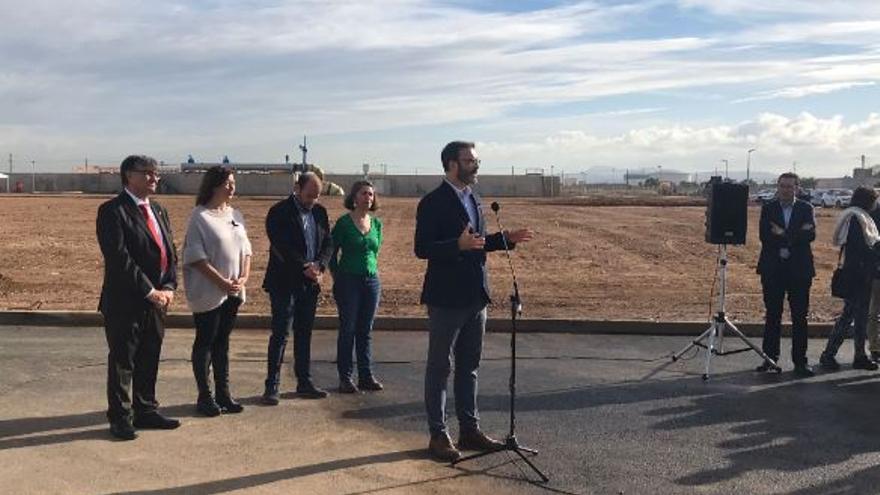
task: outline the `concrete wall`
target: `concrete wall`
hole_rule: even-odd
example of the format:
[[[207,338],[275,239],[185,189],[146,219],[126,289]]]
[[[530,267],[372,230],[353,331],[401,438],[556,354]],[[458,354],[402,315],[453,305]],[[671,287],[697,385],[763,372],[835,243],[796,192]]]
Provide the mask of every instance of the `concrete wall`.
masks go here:
[[[115,174],[41,174],[13,173],[10,178],[10,185],[14,192],[20,183],[22,192],[77,192],[107,194],[121,191],[120,177]],[[483,196],[502,197],[520,196],[527,197],[555,196],[559,194],[559,177],[529,176],[482,175],[476,188]],[[381,195],[408,197],[420,197],[440,184],[442,177],[438,175],[389,175],[369,177]],[[243,196],[263,195],[268,196],[286,196],[292,189],[291,177],[286,174],[241,174],[236,175],[237,193]],[[196,194],[202,178],[200,173],[171,173],[162,175],[158,192],[166,194]],[[353,183],[364,176],[339,174],[326,177],[348,191]]]

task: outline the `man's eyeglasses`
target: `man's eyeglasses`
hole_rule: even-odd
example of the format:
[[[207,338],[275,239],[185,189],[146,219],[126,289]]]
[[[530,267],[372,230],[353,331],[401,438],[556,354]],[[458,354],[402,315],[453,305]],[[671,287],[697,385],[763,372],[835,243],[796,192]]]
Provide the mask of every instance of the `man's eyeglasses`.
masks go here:
[[[480,166],[482,160],[478,159],[458,159],[460,160],[456,160],[461,164],[472,164],[475,166]]]
[[[160,178],[159,177],[160,175],[158,170],[150,170],[134,169],[130,172],[142,174],[146,177]]]

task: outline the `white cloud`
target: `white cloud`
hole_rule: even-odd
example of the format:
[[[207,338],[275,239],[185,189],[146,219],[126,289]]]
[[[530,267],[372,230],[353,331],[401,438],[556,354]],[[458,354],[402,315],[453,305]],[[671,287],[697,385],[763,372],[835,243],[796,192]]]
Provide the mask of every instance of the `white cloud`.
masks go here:
[[[654,0],[646,2],[560,1],[558,6],[529,12],[490,12],[428,0],[342,1],[212,1],[208,2],[111,0],[81,1],[36,0],[0,5],[5,24],[0,37],[0,109],[0,128],[16,130],[0,136],[0,151],[26,155],[52,154],[43,162],[77,159],[87,153],[115,157],[137,149],[174,161],[191,151],[207,155],[234,154],[253,161],[278,157],[305,133],[327,142],[322,159],[353,166],[366,159],[405,163],[435,163],[433,143],[428,153],[416,147],[445,140],[448,135],[507,127],[511,140],[527,135],[531,148],[578,151],[585,145],[630,157],[647,156],[650,149],[684,158],[691,147],[740,146],[741,138],[715,123],[739,120],[728,112],[756,112],[750,105],[725,105],[728,101],[753,102],[807,97],[844,97],[848,89],[872,87],[880,77],[880,8],[872,2]],[[703,30],[687,25],[654,26],[678,4],[689,12],[706,11],[707,24],[724,26]],[[573,124],[603,121],[618,137],[596,136]],[[699,98],[703,115],[685,114],[678,106],[693,107]],[[554,136],[546,142],[533,140],[536,131]],[[737,132],[762,123],[758,118]]]
[[[875,86],[875,81],[852,81],[850,82],[832,83],[790,87],[761,93],[750,97],[734,100],[734,103],[782,98],[792,99],[805,97],[813,95],[826,94],[837,91],[858,87]]]
[[[776,172],[786,170],[791,162],[797,160],[802,171],[813,175],[828,176],[848,172],[849,163],[854,164],[859,155],[865,153],[874,161],[880,162],[880,114],[872,113],[863,121],[847,124],[841,116],[822,118],[805,112],[793,117],[767,113],[758,115],[755,119],[734,124],[699,127],[686,125],[667,124],[635,129],[618,135],[604,136],[588,130],[561,130],[539,141],[510,143],[500,142],[484,142],[479,149],[485,163],[514,161],[521,163],[529,157],[537,162],[575,171],[595,166],[613,166],[619,168],[655,167],[658,163],[665,167],[691,171],[704,169],[722,158],[730,158],[731,167],[744,167],[744,161],[737,160],[750,148],[758,148],[754,163],[767,171]]]

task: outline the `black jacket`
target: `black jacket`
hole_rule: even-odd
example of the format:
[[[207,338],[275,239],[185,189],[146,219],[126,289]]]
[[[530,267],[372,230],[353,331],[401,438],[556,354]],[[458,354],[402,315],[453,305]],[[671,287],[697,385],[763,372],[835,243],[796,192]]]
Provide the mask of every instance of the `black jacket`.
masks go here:
[[[469,217],[456,192],[451,185],[444,181],[440,186],[423,197],[418,205],[414,247],[417,258],[428,260],[420,303],[433,306],[459,308],[488,303],[490,299],[487,275],[485,266],[486,252],[503,249],[503,240],[501,232],[486,236],[486,225],[479,198],[474,194],[473,199],[477,208],[479,233],[486,238],[485,251],[459,251],[458,238],[469,222]],[[515,246],[510,242],[511,249]]]
[[[757,270],[760,275],[767,277],[790,276],[807,280],[815,278],[815,271],[811,243],[816,239],[816,224],[812,205],[802,200],[795,199],[789,224],[786,229],[781,203],[778,199],[773,199],[762,206],[759,226],[759,234],[762,245]],[[788,271],[783,273],[786,264],[779,254],[781,248],[787,248],[790,254],[787,264]],[[772,233],[771,222],[785,229],[784,235],[779,236]],[[813,225],[808,231],[802,228],[807,224]]]
[[[262,287],[266,290],[288,290],[316,285],[304,276],[306,245],[301,217],[295,199],[292,195],[272,206],[267,215],[265,225],[270,244],[269,259]],[[323,272],[329,263],[333,248],[327,213],[323,206],[316,203],[312,208],[317,230],[317,262]]]
[[[106,316],[126,315],[147,309],[151,304],[145,299],[151,290],[175,290],[177,285],[176,271],[177,257],[167,210],[154,200],[150,199],[150,205],[163,235],[169,266],[162,279],[160,264],[161,252],[153,240],[137,203],[124,191],[99,207],[96,223],[97,237],[104,260],[104,280],[98,309]]]

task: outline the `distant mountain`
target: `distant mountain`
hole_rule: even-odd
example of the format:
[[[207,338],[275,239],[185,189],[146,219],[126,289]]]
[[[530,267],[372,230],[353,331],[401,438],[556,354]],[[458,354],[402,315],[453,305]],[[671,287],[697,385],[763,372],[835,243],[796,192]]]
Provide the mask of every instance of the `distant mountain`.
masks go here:
[[[597,166],[575,173],[565,173],[566,180],[575,178],[580,182],[591,184],[604,183],[625,183],[626,168]],[[716,172],[713,170],[693,172],[662,168],[659,172],[665,177],[672,176],[677,177],[690,176],[693,181],[706,182]],[[777,179],[778,174],[752,170],[750,174],[750,178],[758,183],[766,182],[771,183]],[[659,171],[643,168],[633,168],[628,170],[632,174],[644,174],[655,177]],[[730,179],[737,181],[745,180],[746,176],[745,170],[730,170]],[[719,170],[719,174],[723,175],[723,170]]]

